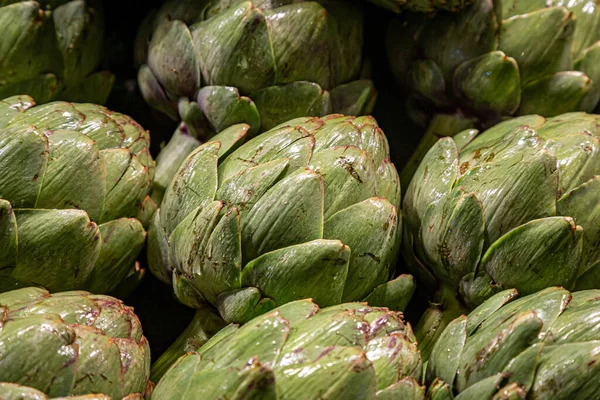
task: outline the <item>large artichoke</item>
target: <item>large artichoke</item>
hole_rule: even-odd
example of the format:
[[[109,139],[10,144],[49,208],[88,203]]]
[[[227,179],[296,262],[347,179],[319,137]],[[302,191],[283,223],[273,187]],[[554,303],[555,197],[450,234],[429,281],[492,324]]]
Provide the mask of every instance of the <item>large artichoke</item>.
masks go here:
[[[535,114],[549,117],[572,111],[593,111],[600,97],[600,8],[594,0],[563,1],[559,0],[478,0],[461,13],[440,12],[432,17],[408,13],[391,26],[388,45],[392,69],[412,95],[409,101],[409,112],[417,122],[426,123],[434,116],[426,136],[401,176],[406,185],[426,152],[440,136],[452,135],[469,127],[485,128],[509,116]]]
[[[176,120],[193,121],[188,128],[193,130],[200,121],[205,131],[195,133],[203,139],[236,123],[248,123],[252,131],[267,130],[290,119],[305,116],[320,116],[335,112],[357,115],[369,113],[373,106],[375,94],[371,80],[360,80],[363,66],[363,30],[360,9],[347,1],[331,0],[316,1],[270,0],[247,1],[239,0],[167,0],[157,13],[150,16],[141,28],[137,42],[136,60],[141,66],[138,77],[141,91],[148,103]]]
[[[0,24],[2,31],[0,38],[0,99],[11,96],[27,93],[34,97],[38,103],[44,103],[54,99],[91,102],[100,104],[104,103],[110,92],[114,79],[113,75],[106,71],[97,72],[103,53],[104,20],[101,1],[92,0],[42,0],[38,1],[0,0]]]
[[[412,278],[406,277],[392,281],[401,233],[399,181],[394,165],[390,163],[387,139],[372,117],[348,117],[333,115],[322,119],[307,117],[290,121],[263,134],[240,146],[249,129],[247,124],[236,125],[222,132],[211,141],[197,148],[185,161],[168,187],[160,208],[153,217],[149,232],[148,255],[151,271],[162,280],[172,284],[180,301],[193,308],[208,304],[217,308],[226,322],[244,322],[279,305],[311,296],[320,307],[365,299],[376,305],[382,304],[401,309],[406,302],[405,291],[412,288]]]
[[[35,288],[26,288],[0,294],[0,390],[0,399],[43,399],[38,390],[52,397],[102,393],[116,400],[138,393],[138,399],[147,389],[150,365],[150,350],[139,321],[132,309],[115,298],[90,294],[82,291],[58,293],[51,295],[46,290]],[[104,400],[109,397],[93,397]]]
[[[467,130],[454,137],[441,138],[426,155],[408,188],[403,204],[404,220],[403,253],[412,270],[431,288],[439,288],[436,301],[443,303],[442,308],[451,313],[454,306],[472,308],[497,291],[506,288],[516,288],[524,295],[555,285],[579,289],[600,288],[600,152],[600,116],[582,113],[570,113],[548,119],[535,115],[521,117],[503,122],[478,135],[476,130]],[[430,325],[416,331],[432,334]]]
[[[515,290],[504,291],[491,298],[467,316],[462,316],[451,322],[435,346],[427,367],[426,378],[429,385],[428,398],[435,399],[465,399],[487,400],[492,399],[550,399],[554,400],[597,399],[600,391],[600,290],[589,290],[571,293],[562,288],[555,287],[512,301],[516,294]]]
[[[23,285],[41,285],[52,291],[86,289],[98,293],[108,292],[134,271],[136,259],[144,243],[146,234],[141,222],[147,220],[153,211],[152,202],[146,195],[150,189],[154,163],[148,152],[149,134],[130,118],[97,105],[57,102],[36,106],[29,96],[21,96],[0,100],[0,291]]]
[[[203,346],[179,359],[160,380],[152,396],[153,400],[172,399],[230,399],[249,398],[272,399],[385,399],[423,399],[423,389],[418,383],[422,374],[421,360],[410,326],[403,321],[401,313],[390,311],[385,308],[372,308],[365,304],[351,303],[321,309],[309,300],[302,300],[285,305],[270,313],[256,318],[240,328],[234,325],[227,326]]]

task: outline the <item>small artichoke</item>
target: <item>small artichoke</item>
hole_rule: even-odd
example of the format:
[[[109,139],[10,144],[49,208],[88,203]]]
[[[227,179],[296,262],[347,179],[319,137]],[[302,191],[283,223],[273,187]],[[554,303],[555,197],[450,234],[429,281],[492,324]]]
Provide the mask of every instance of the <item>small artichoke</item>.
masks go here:
[[[176,120],[182,119],[196,137],[204,140],[230,126],[242,122],[250,125],[252,133],[267,130],[290,119],[305,116],[323,116],[333,112],[354,115],[370,114],[374,104],[375,92],[372,81],[361,79],[363,70],[363,23],[360,8],[346,1],[334,0],[311,1],[301,0],[257,0],[253,1],[231,0],[167,0],[158,12],[149,16],[139,32],[136,47],[136,60],[140,66],[138,80],[143,96],[149,104]]]
[[[427,365],[426,380],[429,385],[428,398],[435,399],[540,399],[565,400],[598,398],[600,385],[600,290],[588,290],[572,293],[562,288],[552,287],[531,295],[510,301],[518,294],[514,289],[504,291],[489,299],[467,316],[461,316],[450,323],[435,346]]]
[[[496,292],[506,288],[516,288],[521,294],[529,294],[554,285],[578,290],[600,288],[600,148],[599,115],[581,113],[571,113],[547,119],[537,115],[525,116],[503,122],[480,134],[475,130],[468,130],[439,140],[426,155],[408,188],[403,205],[404,219],[403,254],[412,271],[431,289],[439,288],[438,296],[434,300],[441,303],[456,304],[456,296],[464,308],[471,309]],[[418,327],[420,342],[425,342]]]
[[[113,75],[107,71],[97,71],[103,54],[104,21],[102,3],[96,0],[42,0],[38,1],[0,0],[0,24],[2,31],[0,38],[0,99],[24,93],[30,94],[39,103],[45,103],[55,99],[103,104],[111,91],[114,79]]]
[[[423,389],[418,383],[422,374],[422,363],[410,326],[403,321],[401,313],[357,303],[344,304],[322,309],[308,299],[287,304],[267,314],[258,317],[241,327],[229,325],[196,351],[186,354],[173,365],[158,383],[152,395],[153,400],[174,399],[230,399],[249,398],[274,399],[423,399]]]
[[[150,365],[150,350],[139,321],[131,308],[112,297],[96,295],[81,291],[50,294],[45,290],[37,288],[25,288],[0,294],[0,387],[0,399],[43,399],[67,396],[89,395],[96,399],[142,398],[147,389]]]
[[[294,300],[312,297],[320,307],[365,299],[375,305],[384,305],[402,309],[413,289],[412,277],[404,276],[392,281],[401,235],[399,180],[394,165],[390,163],[387,139],[372,117],[348,117],[333,115],[322,118],[303,118],[290,121],[240,145],[249,128],[248,124],[234,125],[195,150],[185,161],[168,187],[160,208],[153,217],[149,231],[148,256],[151,271],[162,280],[173,285],[178,299],[190,307],[214,306],[226,322],[244,322],[275,307]]]
[[[147,195],[150,189],[154,163],[149,153],[149,133],[130,118],[97,105],[56,102],[36,106],[29,96],[18,96],[0,100],[0,292],[23,285],[40,285],[52,291],[84,289],[99,293],[110,292],[134,270],[137,257],[143,246],[146,235],[142,222],[146,222],[155,208]]]

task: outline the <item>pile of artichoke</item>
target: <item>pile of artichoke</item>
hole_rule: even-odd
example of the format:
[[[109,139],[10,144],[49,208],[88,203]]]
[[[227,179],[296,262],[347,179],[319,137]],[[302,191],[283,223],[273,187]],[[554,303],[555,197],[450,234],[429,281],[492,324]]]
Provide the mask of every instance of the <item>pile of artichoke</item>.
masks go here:
[[[596,0],[157,0],[116,4],[94,0],[0,0],[0,400],[338,399],[417,400],[600,399],[600,115],[594,114],[600,99],[600,3]],[[420,141],[409,160],[401,160],[399,148]],[[423,137],[410,138],[409,118],[418,123]],[[177,321],[187,308],[191,320]]]

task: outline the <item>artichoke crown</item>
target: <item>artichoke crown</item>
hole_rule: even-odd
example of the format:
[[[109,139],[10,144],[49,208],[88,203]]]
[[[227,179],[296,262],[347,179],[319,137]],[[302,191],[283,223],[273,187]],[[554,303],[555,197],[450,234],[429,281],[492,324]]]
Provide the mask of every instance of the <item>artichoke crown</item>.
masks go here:
[[[426,155],[409,187],[404,200],[405,230],[403,246],[407,260],[426,282],[432,283],[437,280],[460,291],[467,305],[476,305],[501,288],[516,288],[524,295],[555,285],[571,288],[600,288],[600,223],[600,208],[597,201],[600,191],[600,133],[597,114],[571,113],[548,119],[535,115],[508,120],[478,135],[476,130],[463,131],[454,137],[441,139]]]
[[[0,252],[0,274],[4,277],[1,287],[3,291],[15,283],[37,284],[55,291],[60,290],[87,288],[96,292],[105,292],[110,290],[131,271],[145,239],[145,232],[141,222],[145,222],[144,209],[151,210],[151,200],[146,196],[151,186],[154,164],[149,152],[149,133],[130,118],[97,105],[55,102],[37,107],[29,96],[17,96],[0,101]]]
[[[403,321],[401,314],[384,308],[371,308],[365,304],[351,303],[320,309],[308,299],[287,304],[269,313],[256,318],[240,328],[234,325],[226,327],[199,349],[180,358],[162,378],[153,393],[153,398],[158,400],[176,397],[183,399],[201,398],[212,399],[236,397],[242,393],[246,396],[258,398],[332,398],[355,399],[394,398],[423,398],[423,389],[418,385],[422,372],[422,364],[410,326]]]
[[[400,237],[400,217],[397,212],[400,201],[398,174],[389,160],[388,142],[372,117],[355,118],[333,115],[325,118],[306,118],[292,120],[239,146],[249,128],[246,124],[233,126],[198,148],[187,158],[166,190],[160,209],[153,218],[149,240],[149,258],[152,271],[168,283],[172,280],[179,299],[192,307],[207,302],[216,306],[227,321],[244,322],[254,315],[289,301],[310,297],[322,306],[363,299],[377,287],[386,283],[392,274]],[[403,277],[391,285],[397,287],[412,282]]]
[[[115,298],[90,294],[82,291],[51,294],[43,289],[25,288],[0,294],[0,351],[3,355],[0,362],[0,397],[5,398],[21,398],[27,394],[34,398],[58,397],[102,393],[115,399],[136,393],[145,394],[150,368],[150,350],[139,321],[133,310]]]
[[[507,290],[499,293],[489,299],[467,316],[461,316],[450,323],[435,345],[427,366],[426,378],[431,398],[460,398],[487,399],[510,398],[567,399],[594,397],[598,394],[600,371],[600,340],[598,320],[600,313],[600,290],[588,290],[571,293],[562,288],[552,287],[531,295],[510,301],[518,294],[515,290]]]

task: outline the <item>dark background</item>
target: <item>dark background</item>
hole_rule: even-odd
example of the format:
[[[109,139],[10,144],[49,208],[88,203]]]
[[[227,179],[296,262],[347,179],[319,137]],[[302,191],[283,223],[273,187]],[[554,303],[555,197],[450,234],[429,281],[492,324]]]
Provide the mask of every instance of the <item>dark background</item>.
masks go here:
[[[105,0],[107,66],[117,77],[114,89],[107,103],[108,108],[130,115],[151,132],[153,157],[157,156],[161,143],[168,140],[176,126],[176,122],[167,120],[151,110],[144,102],[137,90],[136,79],[137,72],[133,60],[133,39],[140,23],[149,10],[160,7],[162,0],[127,0],[123,1]],[[402,90],[395,82],[388,67],[385,46],[385,34],[389,21],[394,18],[393,14],[365,3],[365,53],[372,63],[373,79],[378,90],[378,101],[373,114],[388,137],[393,161],[400,171],[416,147],[422,131],[409,120],[404,111],[405,95]],[[172,295],[170,287],[147,273],[139,288],[126,302],[135,308],[144,328],[144,332],[152,347],[152,356],[154,360],[166,349],[185,328],[193,315],[194,311],[178,303]],[[406,312],[406,317],[414,326],[423,307],[426,303],[426,294],[416,293]],[[400,262],[398,272],[406,271]],[[144,254],[140,262],[145,265]]]

